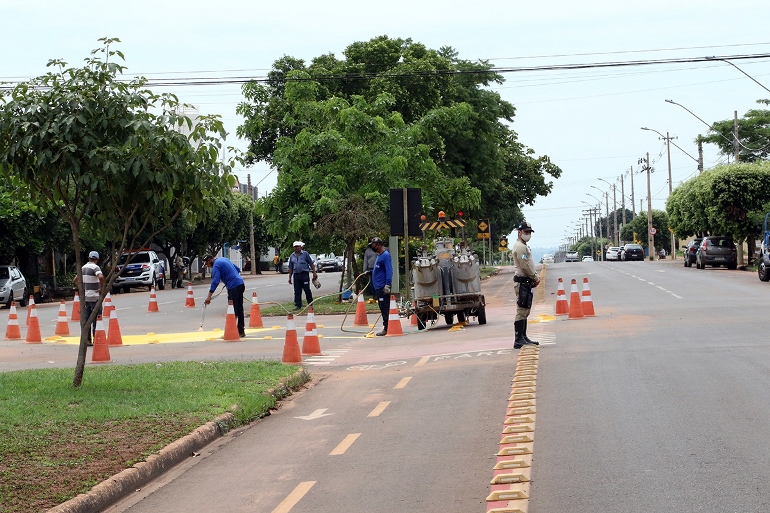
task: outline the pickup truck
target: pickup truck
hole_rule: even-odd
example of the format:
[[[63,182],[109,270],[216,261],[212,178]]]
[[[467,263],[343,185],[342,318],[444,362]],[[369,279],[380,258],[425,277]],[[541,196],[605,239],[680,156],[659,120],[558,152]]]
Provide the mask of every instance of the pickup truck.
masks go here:
[[[131,287],[147,286],[148,290],[154,285],[160,290],[165,289],[166,276],[165,265],[164,261],[159,258],[155,251],[142,249],[144,250],[129,252],[124,252],[121,256],[115,269],[119,274],[112,286],[112,293],[118,293],[121,289],[125,292],[129,292]]]
[[[565,256],[565,262],[579,262],[580,258],[578,252],[567,252]]]

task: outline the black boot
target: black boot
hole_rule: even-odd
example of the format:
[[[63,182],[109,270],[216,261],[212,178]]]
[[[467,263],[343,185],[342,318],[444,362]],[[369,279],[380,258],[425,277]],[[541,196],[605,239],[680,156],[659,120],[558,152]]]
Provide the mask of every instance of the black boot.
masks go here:
[[[529,339],[527,335],[527,326],[528,322],[526,318],[524,321],[523,319],[523,337],[525,341],[525,343],[535,345],[539,345],[539,342]]]
[[[513,347],[515,349],[519,349],[528,342],[524,338],[525,320],[514,321],[515,339]]]

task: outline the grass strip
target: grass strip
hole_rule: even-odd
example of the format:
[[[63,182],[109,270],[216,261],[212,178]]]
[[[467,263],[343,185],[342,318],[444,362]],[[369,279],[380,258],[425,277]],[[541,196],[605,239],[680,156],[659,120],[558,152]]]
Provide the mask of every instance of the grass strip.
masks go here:
[[[265,416],[277,401],[306,380],[307,374],[297,375],[297,367],[270,361],[216,362],[176,362],[136,365],[87,367],[82,387],[72,388],[73,369],[45,369],[0,373],[0,512],[21,512],[45,510],[88,490],[96,484],[139,461],[225,412],[233,413],[237,426]]]

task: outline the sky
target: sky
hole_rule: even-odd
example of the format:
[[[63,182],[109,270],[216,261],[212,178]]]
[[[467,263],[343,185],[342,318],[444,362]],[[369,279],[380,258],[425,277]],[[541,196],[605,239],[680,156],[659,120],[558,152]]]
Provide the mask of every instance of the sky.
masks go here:
[[[0,1],[3,29],[0,33],[0,81],[22,80],[45,73],[47,60],[60,57],[74,67],[81,64],[102,37],[119,37],[129,73],[153,78],[228,77],[264,77],[276,60],[286,55],[306,60],[327,53],[341,54],[349,44],[381,36],[408,38],[435,49],[450,45],[466,60],[487,60],[499,68],[544,67],[557,65],[770,54],[770,37],[760,28],[770,26],[770,9],[755,0],[698,0],[627,2],[604,0],[478,1],[393,0],[382,2],[337,0],[276,2],[144,0],[99,4],[77,0],[29,0],[22,2]],[[640,129],[645,126],[676,138],[671,146],[671,182],[674,187],[697,174],[695,137],[708,131],[707,124],[743,115],[769,93],[728,63],[715,62],[566,70],[521,71],[505,74],[506,83],[492,88],[517,108],[512,128],[536,156],[546,155],[563,170],[560,178],[553,180],[553,193],[522,209],[535,231],[530,246],[555,249],[578,229],[585,210],[596,207],[609,191],[609,209],[613,210],[613,183],[618,208],[621,204],[621,175],[629,210],[646,210],[647,178],[638,161],[648,153],[654,170],[649,176],[653,209],[664,209],[669,190],[666,146],[657,133]],[[162,88],[207,114],[220,114],[229,133],[226,145],[246,149],[246,143],[234,134],[242,121],[234,112],[242,98],[239,85]],[[263,196],[275,186],[276,174],[265,163],[236,171],[243,183],[249,174]],[[770,89],[770,57],[731,61]],[[729,160],[712,145],[704,145],[704,166],[708,169]],[[631,179],[634,184],[634,207],[631,203]]]

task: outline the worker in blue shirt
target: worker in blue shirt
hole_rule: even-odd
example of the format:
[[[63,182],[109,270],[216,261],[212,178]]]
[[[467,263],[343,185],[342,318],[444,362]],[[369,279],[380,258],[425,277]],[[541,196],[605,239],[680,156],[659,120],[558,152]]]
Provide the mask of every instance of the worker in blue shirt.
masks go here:
[[[225,258],[215,258],[210,255],[206,255],[203,260],[205,266],[211,268],[211,283],[208,295],[204,302],[207,306],[211,302],[212,296],[221,280],[227,289],[228,293],[228,300],[233,301],[233,307],[237,322],[238,331],[240,337],[245,337],[245,329],[243,299],[245,289],[245,285],[243,280],[234,264]]]
[[[370,246],[377,254],[373,269],[371,271],[374,290],[374,296],[377,301],[382,315],[383,323],[383,330],[377,333],[376,336],[383,336],[387,334],[393,271],[391,257],[388,251],[385,249],[383,241],[378,237],[373,237],[370,242]]]

